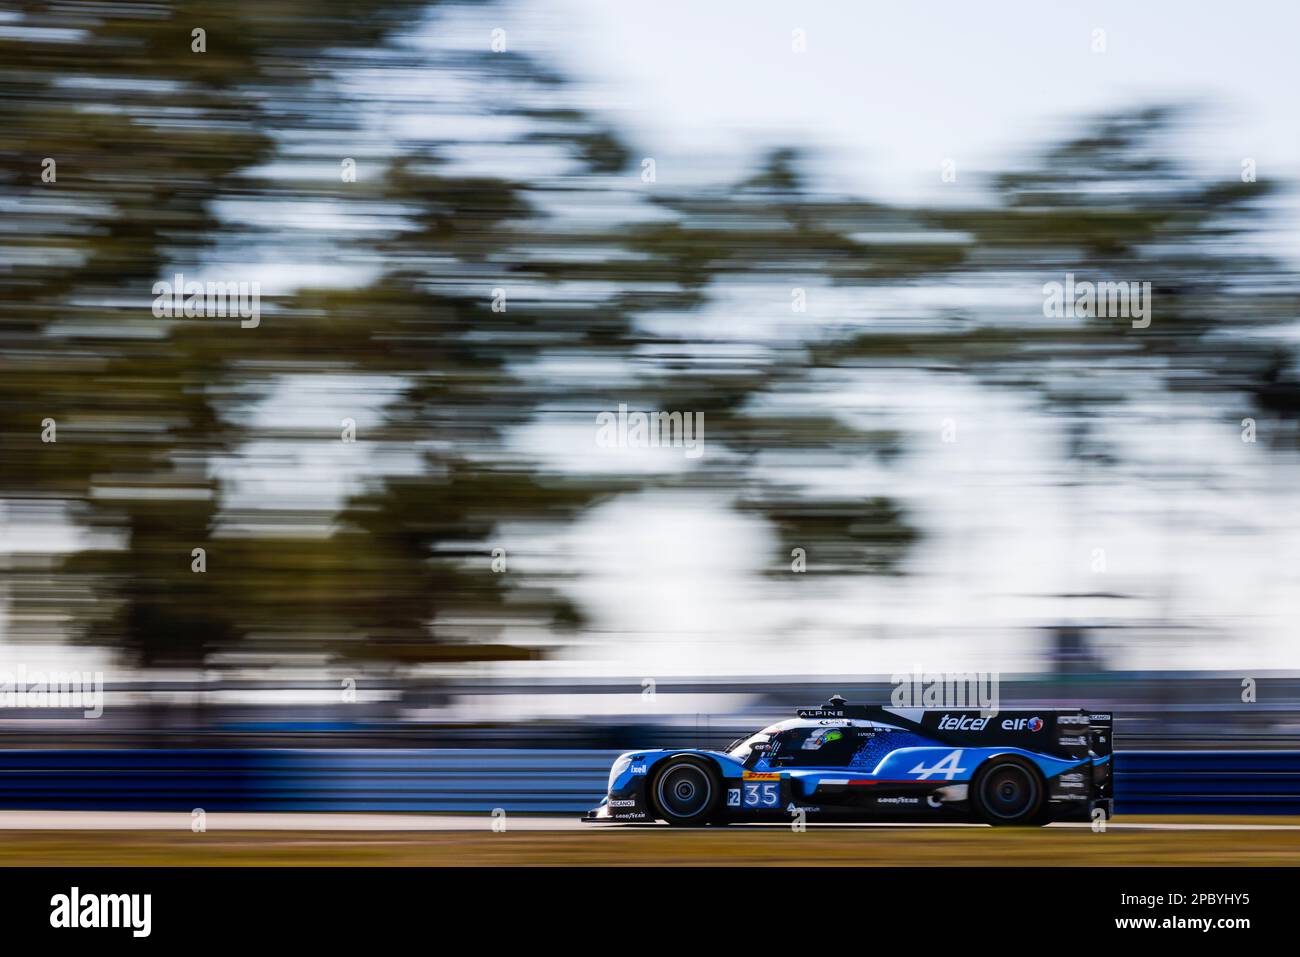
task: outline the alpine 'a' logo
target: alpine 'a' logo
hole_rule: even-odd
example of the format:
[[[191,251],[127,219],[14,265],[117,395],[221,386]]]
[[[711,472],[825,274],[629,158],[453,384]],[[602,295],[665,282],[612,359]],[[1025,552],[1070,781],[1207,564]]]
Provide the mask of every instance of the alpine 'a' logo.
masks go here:
[[[917,776],[917,780],[928,780],[934,775],[942,775],[945,780],[953,780],[956,774],[964,773],[967,769],[959,766],[963,750],[956,750],[951,752],[932,766],[928,768],[924,766],[924,761],[918,763],[909,773]]]

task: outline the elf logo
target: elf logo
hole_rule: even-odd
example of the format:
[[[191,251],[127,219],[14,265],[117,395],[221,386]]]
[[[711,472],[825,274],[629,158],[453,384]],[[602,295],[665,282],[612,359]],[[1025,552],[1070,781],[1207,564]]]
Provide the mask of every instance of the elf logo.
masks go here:
[[[1002,729],[1006,731],[1020,731],[1027,730],[1034,733],[1043,729],[1044,723],[1040,717],[1036,717],[1026,718],[1005,719],[1001,725]]]

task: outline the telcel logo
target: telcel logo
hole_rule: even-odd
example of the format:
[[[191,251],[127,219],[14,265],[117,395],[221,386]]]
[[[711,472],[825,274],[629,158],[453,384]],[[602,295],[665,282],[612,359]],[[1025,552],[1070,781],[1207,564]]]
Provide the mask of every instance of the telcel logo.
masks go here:
[[[955,717],[946,714],[940,717],[939,730],[962,730],[977,731],[984,730],[991,719],[990,717],[975,717],[964,715]]]
[[[1040,717],[1036,717],[1026,718],[1005,719],[1001,726],[1003,730],[1011,731],[1016,730],[1027,730],[1033,732],[1040,731],[1045,724]]]

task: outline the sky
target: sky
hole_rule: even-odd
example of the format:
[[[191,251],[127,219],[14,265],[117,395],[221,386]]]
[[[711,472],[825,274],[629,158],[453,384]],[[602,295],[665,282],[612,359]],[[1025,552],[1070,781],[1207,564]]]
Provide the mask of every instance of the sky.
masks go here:
[[[1256,159],[1261,177],[1300,170],[1300,125],[1295,121],[1294,96],[1300,77],[1293,41],[1300,24],[1300,4],[1244,6],[1204,2],[1133,2],[866,3],[664,0],[650,4],[614,4],[592,0],[541,0],[516,4],[521,28],[511,33],[521,49],[535,47],[596,88],[593,105],[604,101],[616,123],[670,175],[675,162],[695,167],[700,153],[744,155],[757,144],[794,141],[832,154],[828,173],[845,188],[876,196],[933,200],[975,185],[976,176],[1054,137],[1063,123],[1089,113],[1147,101],[1206,102],[1216,125],[1191,146],[1203,166],[1234,178],[1244,157]],[[957,183],[940,183],[940,164],[948,157],[957,162]],[[806,53],[791,52],[794,29],[806,31]],[[1105,52],[1093,52],[1094,30],[1105,30]]]
[[[1263,470],[1243,465],[1235,436],[1208,435],[1191,409],[1151,409],[1150,421],[1125,426],[1132,450],[1214,462],[1240,494],[1233,501],[1175,482],[1078,492],[1054,487],[1053,472],[1062,460],[1060,425],[1003,395],[967,394],[917,377],[903,422],[921,448],[891,488],[922,516],[932,537],[917,548],[911,580],[857,582],[809,607],[752,577],[764,530],[699,500],[659,498],[617,504],[580,526],[575,556],[590,555],[581,596],[613,636],[599,671],[673,666],[695,671],[887,672],[916,666],[1016,670],[1044,665],[1036,627],[1052,621],[1157,619],[1176,607],[1186,630],[1108,652],[1132,668],[1298,667],[1290,636],[1297,612],[1296,583],[1284,570],[1295,555],[1294,509],[1275,491],[1295,462],[1284,457]],[[1300,68],[1293,49],[1300,4],[1262,8],[1194,2],[1008,3],[800,3],[665,0],[651,4],[613,4],[587,0],[544,0],[512,6],[511,42],[552,59],[589,89],[585,104],[609,117],[637,151],[656,159],[658,177],[730,179],[766,146],[796,144],[821,157],[815,170],[826,186],[893,202],[979,202],[984,179],[1067,132],[1088,114],[1158,102],[1201,103],[1205,111],[1187,134],[1187,157],[1208,175],[1236,179],[1244,158],[1254,158],[1259,176],[1292,179],[1300,168],[1300,126],[1293,109]],[[1146,593],[1137,606],[1097,600],[1064,604],[1026,597],[1117,586]],[[977,432],[948,450],[928,441],[939,418],[951,413]],[[1293,194],[1278,209],[1279,251],[1300,253]],[[1093,549],[1106,546],[1110,579],[1092,573]],[[957,182],[941,182],[941,163],[955,160]],[[867,405],[889,399],[886,392],[845,398]],[[805,30],[806,53],[791,50],[795,29]],[[1213,515],[1211,533],[1184,517]]]

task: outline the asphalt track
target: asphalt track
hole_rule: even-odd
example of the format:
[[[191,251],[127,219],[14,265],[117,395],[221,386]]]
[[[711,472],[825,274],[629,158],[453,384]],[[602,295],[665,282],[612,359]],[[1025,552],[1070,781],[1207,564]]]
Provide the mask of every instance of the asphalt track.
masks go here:
[[[1300,818],[1214,818],[1130,817],[1109,822],[1103,833],[1084,823],[1032,828],[939,824],[809,824],[801,830],[782,823],[684,829],[655,824],[584,824],[572,816],[511,815],[495,819],[490,814],[210,813],[0,811],[0,866],[223,866],[227,865],[488,866],[884,866],[1023,865],[1300,866]]]
[[[781,823],[683,829],[660,824],[589,824],[570,816],[362,813],[186,813],[0,810],[0,866],[224,866],[228,865],[487,866],[886,866],[1021,865],[1300,866],[1300,818],[1127,817],[1109,821],[1104,832],[1095,832],[1088,823],[1055,824],[1044,828],[993,828],[975,824],[809,823],[802,831]]]

